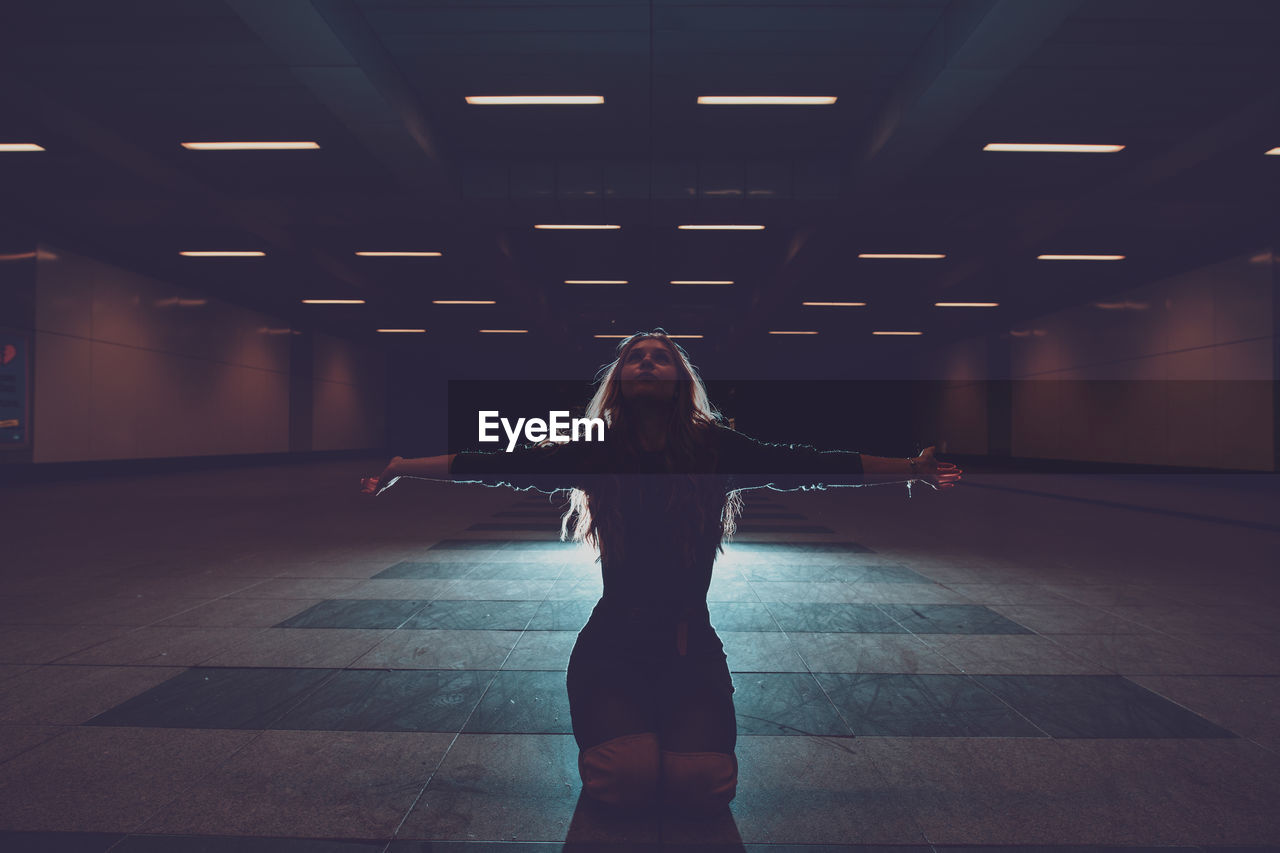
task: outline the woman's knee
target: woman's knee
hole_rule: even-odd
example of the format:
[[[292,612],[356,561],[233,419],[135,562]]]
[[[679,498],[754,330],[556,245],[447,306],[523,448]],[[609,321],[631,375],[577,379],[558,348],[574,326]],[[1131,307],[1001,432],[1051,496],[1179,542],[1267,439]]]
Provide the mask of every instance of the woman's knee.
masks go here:
[[[727,805],[734,797],[736,792],[738,769],[736,756],[730,753],[707,752],[689,753],[661,751],[661,772],[665,800],[670,806],[693,811],[706,811]]]
[[[660,761],[657,735],[652,732],[627,735],[612,739],[580,752],[579,767],[584,793],[596,800],[618,806],[633,808],[651,804],[656,797],[660,768]]]

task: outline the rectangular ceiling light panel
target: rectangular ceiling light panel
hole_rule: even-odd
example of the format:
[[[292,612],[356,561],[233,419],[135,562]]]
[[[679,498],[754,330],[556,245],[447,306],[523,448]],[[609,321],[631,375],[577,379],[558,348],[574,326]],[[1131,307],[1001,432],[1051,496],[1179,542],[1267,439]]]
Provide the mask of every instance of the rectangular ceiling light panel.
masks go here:
[[[756,231],[765,229],[765,225],[751,225],[747,224],[737,225],[733,224],[715,225],[687,224],[678,226],[678,230],[747,230]]]
[[[592,95],[520,95],[518,96],[465,96],[466,103],[473,105],[581,105],[604,104],[604,96]]]
[[[941,259],[946,257],[946,254],[936,253],[861,253],[856,257],[864,259]]]
[[[182,147],[191,150],[214,151],[245,150],[312,150],[319,149],[319,144],[313,141],[256,141],[228,141],[226,142],[181,142]]]
[[[1068,254],[1042,254],[1037,256],[1037,260],[1045,260],[1068,261],[1074,260],[1087,261],[1116,261],[1125,259],[1125,255],[1112,255]]]
[[[1115,153],[1124,149],[1125,145],[1097,144],[1030,143],[990,143],[983,147],[983,151],[1010,152],[1057,153]]]
[[[362,257],[441,257],[443,253],[436,251],[357,251],[355,254]]]
[[[832,96],[697,96],[697,103],[707,105],[827,105],[834,104],[838,98]]]

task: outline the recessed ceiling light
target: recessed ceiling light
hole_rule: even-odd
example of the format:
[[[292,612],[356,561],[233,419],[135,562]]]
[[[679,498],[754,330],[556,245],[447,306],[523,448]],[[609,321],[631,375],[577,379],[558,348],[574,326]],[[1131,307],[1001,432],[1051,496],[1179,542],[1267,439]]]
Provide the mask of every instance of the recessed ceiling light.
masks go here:
[[[941,253],[861,253],[856,257],[864,259],[941,259],[947,256]]]
[[[825,105],[834,104],[838,98],[831,96],[697,96],[697,103],[709,105]]]
[[[496,300],[432,300],[433,304],[442,305],[491,305],[496,304]]]
[[[876,336],[919,336],[924,333],[920,331],[873,331],[872,334]]]
[[[191,150],[308,150],[317,149],[321,147],[315,141],[289,141],[271,142],[261,141],[257,142],[247,141],[238,142],[233,141],[229,142],[181,142],[182,147]]]
[[[730,285],[734,284],[734,280],[671,280],[669,283],[673,285]]]
[[[592,95],[520,95],[518,96],[465,96],[466,103],[474,105],[579,105],[604,104],[604,96]]]
[[[365,304],[365,300],[361,299],[305,299],[301,301],[305,304]]]
[[[1000,304],[997,302],[934,302],[935,307],[996,307]]]
[[[179,255],[187,257],[264,257],[266,252],[258,251],[181,251]]]
[[[1276,147],[1269,150],[1265,152],[1264,151],[1265,155],[1280,155],[1280,147]]]
[[[735,225],[729,224],[717,225],[687,224],[677,226],[681,230],[765,230],[765,225]]]
[[[863,307],[868,304],[865,302],[833,302],[811,301],[804,301],[801,306],[818,307]]]
[[[983,147],[983,151],[1016,152],[1063,153],[1114,153],[1124,149],[1125,145],[1073,144],[1043,143],[990,143]]]
[[[622,226],[613,224],[535,224],[533,228],[541,230],[618,230]]]
[[[425,333],[426,329],[377,329],[377,333]]]
[[[33,143],[0,143],[0,152],[38,152],[47,150],[40,145]]]
[[[498,334],[523,334],[528,333],[528,329],[479,329],[479,333]]]
[[[436,251],[357,251],[355,254],[362,257],[441,257],[443,253]]]
[[[624,339],[630,337],[630,335],[622,334],[594,334],[592,338],[603,339]]]
[[[1042,254],[1037,256],[1037,260],[1074,260],[1097,261],[1116,261],[1125,259],[1125,255],[1100,255],[1078,254]]]
[[[784,330],[770,330],[767,334],[774,335],[816,335],[820,333],[817,331],[806,331]]]
[[[624,285],[630,282],[626,280],[565,280],[564,284],[613,285]]]
[[[671,339],[701,339],[705,336],[701,334],[668,334],[667,337]]]

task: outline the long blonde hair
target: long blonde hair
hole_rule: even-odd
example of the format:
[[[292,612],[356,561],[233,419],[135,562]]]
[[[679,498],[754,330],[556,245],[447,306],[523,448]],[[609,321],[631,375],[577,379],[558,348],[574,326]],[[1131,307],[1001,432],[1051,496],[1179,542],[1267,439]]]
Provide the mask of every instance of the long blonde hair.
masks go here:
[[[596,377],[597,388],[585,412],[587,418],[603,418],[607,430],[615,437],[611,447],[633,453],[639,450],[621,387],[621,370],[632,348],[642,340],[658,340],[669,349],[679,374],[668,427],[665,460],[668,509],[676,509],[680,529],[669,532],[682,545],[685,559],[690,565],[722,549],[724,539],[733,535],[743,502],[738,492],[724,494],[718,478],[686,472],[709,469],[705,463],[716,447],[711,435],[721,417],[707,397],[705,385],[684,349],[661,329],[631,335],[618,344],[616,360],[602,367]],[[596,478],[590,490],[574,489],[562,519],[561,536],[562,540],[585,541],[597,550],[601,558],[624,549],[621,504],[622,479],[616,472]]]

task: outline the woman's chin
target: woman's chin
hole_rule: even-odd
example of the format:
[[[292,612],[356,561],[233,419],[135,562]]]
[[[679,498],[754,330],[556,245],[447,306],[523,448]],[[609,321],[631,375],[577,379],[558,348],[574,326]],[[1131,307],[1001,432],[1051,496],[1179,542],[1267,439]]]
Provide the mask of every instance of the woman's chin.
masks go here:
[[[652,382],[639,382],[634,386],[624,391],[622,396],[630,403],[649,405],[668,404],[674,399],[674,390],[668,383]]]

